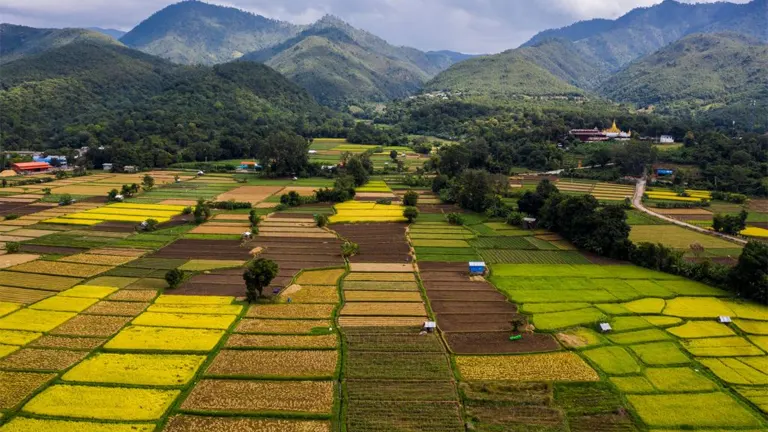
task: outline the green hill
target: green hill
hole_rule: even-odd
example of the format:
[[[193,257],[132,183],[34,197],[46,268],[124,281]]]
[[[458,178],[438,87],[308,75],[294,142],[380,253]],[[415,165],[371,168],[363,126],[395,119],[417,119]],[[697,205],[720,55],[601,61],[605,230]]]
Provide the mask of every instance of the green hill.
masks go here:
[[[396,47],[369,33],[352,27],[335,17],[327,16],[293,38],[275,46],[248,54],[243,59],[267,64],[306,89],[322,104],[335,107],[341,107],[361,101],[384,101],[408,96],[416,92],[430,78],[455,62],[456,53],[425,53],[408,47]]]
[[[747,103],[758,99],[760,107],[768,103],[768,92],[766,84],[766,71],[768,67],[768,46],[748,37],[734,34],[699,34],[689,36],[629,65],[626,69],[618,73],[605,82],[600,91],[612,100],[632,102],[641,106],[656,105],[663,109],[674,110],[709,110],[720,109],[730,105]]]
[[[522,96],[539,96],[556,97],[585,95],[584,91],[567,82],[533,61],[540,57],[532,48],[523,51],[513,50],[495,55],[476,57],[456,64],[427,83],[424,90],[429,92],[438,91],[447,91],[455,94],[461,93],[465,96],[507,97]],[[560,72],[564,77],[569,74],[561,67]],[[557,62],[552,60],[553,65]]]
[[[268,135],[278,131],[291,131],[307,135],[336,115],[320,107],[308,93],[265,65],[244,62],[205,67],[180,66],[150,55],[114,44],[89,41],[74,43],[20,59],[0,66],[0,142],[5,149],[76,147],[87,145],[151,145],[153,154],[161,150],[169,154],[184,154],[189,161],[243,156]]]
[[[523,46],[532,46],[554,37],[573,41],[582,53],[600,59],[610,67],[611,71],[616,71],[637,59],[653,53],[665,46],[691,34],[699,33],[736,32],[768,42],[768,0],[757,0],[744,4],[739,4],[724,2],[691,4],[667,0],[659,4],[645,8],[638,8],[613,21],[601,19],[580,22],[564,28],[544,31],[535,36]]]
[[[133,48],[182,64],[204,64],[208,65],[226,62],[239,58],[246,53],[275,45],[293,37],[301,31],[302,27],[252,14],[235,8],[218,6],[192,0],[171,5],[154,14],[123,36],[120,41]]]
[[[75,42],[92,40],[108,43],[112,42],[117,43],[110,37],[98,32],[90,30],[73,28],[61,29],[41,29],[9,24],[0,24],[0,64],[13,61],[23,57],[66,45]]]

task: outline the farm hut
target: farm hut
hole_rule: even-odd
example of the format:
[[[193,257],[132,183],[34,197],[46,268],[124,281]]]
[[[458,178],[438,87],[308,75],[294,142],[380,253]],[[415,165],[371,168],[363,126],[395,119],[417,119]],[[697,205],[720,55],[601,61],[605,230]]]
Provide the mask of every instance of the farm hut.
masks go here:
[[[102,166],[103,171],[111,172],[113,168],[113,164],[111,163],[103,163]]]
[[[481,275],[485,274],[486,270],[486,266],[485,262],[470,262],[468,263],[469,269],[469,273],[472,275]]]
[[[607,333],[612,331],[613,330],[610,324],[608,323],[600,323],[599,326],[602,333]]]
[[[11,164],[11,168],[18,174],[28,174],[46,172],[50,171],[53,167],[49,163],[45,162],[20,162]]]
[[[732,322],[732,320],[730,316],[719,316],[718,319],[719,322],[723,324],[727,324]]]
[[[435,330],[437,326],[436,327],[436,322],[432,321],[427,321],[423,324],[422,331],[429,333],[433,333]]]
[[[239,168],[240,170],[244,170],[248,171],[253,170],[261,170],[262,166],[253,161],[241,161]]]
[[[132,166],[128,165],[130,166],[124,166],[123,171],[126,173],[135,173],[137,172],[137,168],[136,166]]]
[[[527,218],[523,218],[523,228],[525,229],[532,230],[536,228],[537,226],[537,219],[535,218],[525,217]]]

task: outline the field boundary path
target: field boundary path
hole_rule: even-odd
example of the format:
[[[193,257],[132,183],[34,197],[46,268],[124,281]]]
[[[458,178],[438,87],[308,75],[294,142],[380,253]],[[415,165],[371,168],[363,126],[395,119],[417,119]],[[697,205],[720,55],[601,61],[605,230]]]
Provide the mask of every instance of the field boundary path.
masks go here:
[[[642,198],[645,192],[647,180],[644,178],[637,182],[633,199],[633,206],[637,209],[649,215],[663,220],[684,228],[708,235],[716,237],[735,243],[742,245],[747,245],[747,241],[739,238],[712,231],[672,218],[655,212],[645,207],[642,202]]]

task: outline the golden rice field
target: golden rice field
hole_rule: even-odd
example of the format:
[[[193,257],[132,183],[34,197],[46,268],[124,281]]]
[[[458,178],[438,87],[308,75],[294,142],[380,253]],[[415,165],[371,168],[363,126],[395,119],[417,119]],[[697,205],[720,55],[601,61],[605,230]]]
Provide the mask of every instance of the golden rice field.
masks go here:
[[[330,216],[328,220],[332,223],[385,222],[403,222],[407,220],[403,216],[404,206],[394,204],[390,205],[378,204],[371,202],[348,201],[348,202],[338,204],[335,206],[336,214]]]

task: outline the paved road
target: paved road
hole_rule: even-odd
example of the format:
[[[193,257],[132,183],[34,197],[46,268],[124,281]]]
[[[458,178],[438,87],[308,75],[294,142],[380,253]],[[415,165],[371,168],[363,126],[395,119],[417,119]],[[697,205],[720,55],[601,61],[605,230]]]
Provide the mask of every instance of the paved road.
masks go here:
[[[743,239],[719,233],[693,225],[681,221],[652,211],[644,206],[642,200],[646,187],[646,179],[638,180],[633,198],[633,204],[635,208],[647,214],[674,224],[678,226],[712,236],[741,245],[746,245],[747,241]]]

